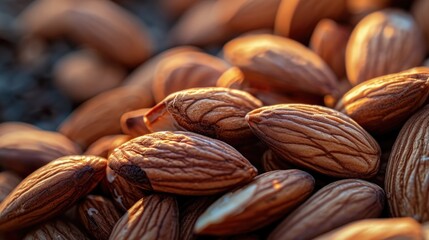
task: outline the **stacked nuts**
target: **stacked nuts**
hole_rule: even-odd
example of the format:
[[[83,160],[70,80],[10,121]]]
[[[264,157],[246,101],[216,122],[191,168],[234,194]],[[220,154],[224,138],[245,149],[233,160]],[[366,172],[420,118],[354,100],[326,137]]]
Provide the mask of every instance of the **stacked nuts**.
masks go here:
[[[3,239],[143,239],[180,240],[207,239],[318,239],[341,240],[374,239],[429,239],[429,68],[423,66],[429,41],[428,0],[416,0],[406,4],[388,0],[367,1],[347,0],[247,0],[226,1],[163,0],[158,7],[175,22],[162,43],[154,41],[152,29],[120,4],[105,0],[36,0],[18,16],[17,25],[24,41],[40,41],[46,44],[64,38],[84,47],[64,56],[53,66],[53,84],[78,105],[55,131],[48,131],[23,122],[0,123],[0,234]],[[219,55],[208,54],[209,50],[218,49]]]

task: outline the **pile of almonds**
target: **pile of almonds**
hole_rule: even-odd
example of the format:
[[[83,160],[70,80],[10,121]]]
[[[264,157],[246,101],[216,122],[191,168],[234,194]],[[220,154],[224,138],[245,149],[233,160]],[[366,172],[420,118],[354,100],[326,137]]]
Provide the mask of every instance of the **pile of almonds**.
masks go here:
[[[60,58],[53,68],[53,80],[57,88],[79,105],[54,133],[24,122],[5,122],[0,125],[0,239],[150,239],[173,240],[212,239],[302,239],[356,240],[365,239],[429,239],[429,68],[425,66],[429,45],[429,0],[402,1],[386,0],[364,1],[352,0],[161,0],[157,5],[174,23],[162,42],[155,41],[153,31],[122,5],[127,1],[91,0],[36,0],[18,16],[17,25],[22,37],[24,59],[30,64],[38,60],[35,45],[45,46],[64,38],[83,48]]]

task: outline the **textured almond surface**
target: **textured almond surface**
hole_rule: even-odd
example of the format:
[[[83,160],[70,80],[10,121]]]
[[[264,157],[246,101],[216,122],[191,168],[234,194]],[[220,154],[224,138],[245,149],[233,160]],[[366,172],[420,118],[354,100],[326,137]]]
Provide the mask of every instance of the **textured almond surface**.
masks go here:
[[[429,72],[423,72],[421,73],[405,73],[393,74],[376,78],[362,83],[349,90],[342,98],[337,105],[336,109],[348,115],[366,130],[372,132],[381,134],[396,128],[402,124],[418,109],[424,104],[429,94]]]
[[[391,153],[388,163],[385,184],[388,201],[392,215],[398,217],[411,217],[420,222],[429,221],[429,130],[429,105],[426,105],[424,108],[412,116],[405,124],[396,140]]]
[[[409,240],[423,240],[424,238],[420,224],[411,218],[392,218],[390,219],[372,219],[357,221],[318,237],[314,240],[356,240],[360,239],[373,240],[390,240],[394,239]]]
[[[341,177],[353,177],[368,178],[376,174],[379,165],[380,155],[380,148],[375,140],[361,127],[357,123],[347,116],[334,110],[324,107],[314,105],[298,104],[281,104],[257,109],[249,113],[246,117],[249,125],[255,134],[271,148],[276,153],[281,157],[295,165],[304,167],[330,176]]]
[[[178,239],[179,233],[179,224],[178,220],[179,214],[177,204],[175,198],[171,196],[158,194],[153,194],[143,198],[139,201],[131,208],[127,212],[116,224],[109,239],[112,240],[139,239],[165,239],[174,240]]]
[[[284,215],[307,198],[312,192],[314,185],[314,178],[309,174],[300,170],[281,170],[268,172],[260,175],[251,183],[225,195],[212,204],[198,219],[195,225],[195,232],[200,234],[229,235],[250,232],[263,227],[271,223]]]
[[[321,189],[284,219],[269,236],[269,240],[280,239],[310,239],[348,223],[361,219],[378,217],[383,209],[384,205],[384,191],[379,186],[362,180],[352,179],[335,181]]]
[[[172,130],[187,130],[224,141],[231,144],[235,144],[242,143],[254,137],[244,118],[247,113],[262,106],[262,103],[251,95],[243,91],[224,88],[197,88],[193,89],[185,90],[169,95],[168,97],[145,114],[145,122],[147,127],[153,131]]]
[[[235,66],[239,67],[250,84],[264,89],[268,88],[276,91],[289,92],[305,92],[320,95],[330,94],[336,91],[335,87],[337,80],[334,74],[318,55],[299,43],[287,38],[266,34],[256,34],[237,38],[232,40],[225,45],[223,49],[225,59]]]
[[[238,152],[235,149],[223,142],[190,132],[159,132],[146,135],[133,139],[119,147],[109,156],[109,166],[121,176],[132,183],[145,189],[187,195],[205,195],[217,193],[225,191],[235,186],[249,182],[257,174],[257,170]]]
[[[73,239],[88,240],[89,238],[76,227],[72,223],[61,220],[55,220],[45,223],[26,235],[24,240],[50,240],[69,239]]]
[[[89,195],[85,197],[78,207],[79,218],[80,218],[82,224],[87,231],[95,239],[99,240],[103,240],[108,239],[112,231],[114,226],[121,216],[119,212],[110,200],[99,196]]]
[[[418,28],[411,15],[402,11],[396,10],[383,10],[370,14],[360,21],[353,31],[347,46],[346,55],[346,68],[349,81],[354,85],[376,77],[401,71],[420,65],[424,58],[425,54],[425,47],[420,29]]]
[[[41,222],[61,213],[74,204],[78,199],[91,191],[104,176],[107,163],[106,159],[93,156],[66,156],[55,160],[35,171],[21,182],[4,200],[0,205],[0,231],[19,229]]]

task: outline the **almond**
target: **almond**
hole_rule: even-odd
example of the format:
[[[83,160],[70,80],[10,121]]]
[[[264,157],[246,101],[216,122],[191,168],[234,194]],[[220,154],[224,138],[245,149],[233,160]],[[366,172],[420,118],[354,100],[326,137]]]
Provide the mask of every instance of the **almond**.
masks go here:
[[[384,191],[379,186],[362,180],[354,179],[347,179],[334,182],[321,189],[284,219],[270,235],[268,239],[272,240],[277,239],[310,239],[348,223],[361,219],[378,217],[383,209],[384,205]]]
[[[356,86],[347,92],[337,104],[336,109],[346,114],[354,120],[366,130],[375,133],[380,134],[388,132],[400,126],[417,110],[424,104],[429,95],[429,72],[423,72],[419,73],[401,73],[388,75],[376,78],[362,83]]]
[[[334,74],[318,55],[299,43],[289,39],[267,34],[259,34],[240,37],[232,40],[225,45],[223,49],[225,59],[235,66],[239,67],[246,79],[253,86],[257,88],[268,89],[279,92],[302,92],[320,95],[333,94],[336,90],[337,79]]]
[[[166,195],[154,194],[143,198],[139,201],[131,208],[127,212],[116,224],[109,239],[113,240],[134,239],[165,239],[174,240],[179,239],[179,226],[178,219],[179,215],[178,210],[177,203],[174,197]]]
[[[314,185],[314,180],[312,176],[305,172],[296,169],[292,170],[281,170],[268,172],[260,175],[253,181],[247,185],[225,195],[212,204],[197,220],[194,231],[199,234],[225,235],[229,235],[250,232],[267,225],[278,219],[305,200],[312,192]]]
[[[291,164],[288,164],[288,162],[282,159],[270,149],[269,149],[263,154],[262,161],[262,167],[266,172],[278,170],[292,169],[293,168]]]
[[[423,240],[424,238],[420,224],[411,218],[392,218],[388,219],[374,219],[362,220],[354,222],[318,237],[314,240],[353,240],[357,239],[376,240],[405,239]]]
[[[248,84],[245,80],[244,75],[239,68],[236,67],[232,67],[227,70],[218,78],[216,83],[216,87],[222,87],[235,89],[242,90],[247,88]]]
[[[24,240],[32,240],[53,239],[73,239],[88,240],[89,238],[76,227],[72,223],[61,220],[55,220],[45,223],[26,235]]]
[[[429,186],[427,182],[429,174],[429,105],[426,105],[423,109],[416,113],[405,123],[398,136],[393,147],[388,163],[385,183],[391,214],[395,217],[411,217],[420,222],[429,221],[429,194],[428,196]]]
[[[248,112],[262,106],[261,102],[246,92],[233,89],[211,87],[213,88],[197,88],[185,90],[171,94],[145,114],[144,118],[145,124],[151,132],[170,130],[187,130],[224,141],[230,144],[236,145],[251,140],[254,136],[247,124],[244,118]]]
[[[127,141],[131,139],[131,137],[127,135],[108,135],[110,136],[106,136],[99,139],[89,146],[87,150],[85,151],[84,155],[92,155],[99,156],[105,158],[107,158],[114,149]]]
[[[78,213],[83,226],[84,226],[88,233],[90,233],[94,239],[101,240],[108,239],[112,231],[114,226],[121,216],[111,201],[107,199],[100,196],[90,195],[85,197],[78,207]]]
[[[131,136],[134,137],[143,136],[141,135],[147,134],[151,132],[146,125],[144,121],[144,115],[151,110],[149,109],[151,108],[142,108],[144,109],[140,109],[133,111],[127,112],[122,115],[120,121],[122,132]]]
[[[13,171],[23,176],[25,176],[42,166],[57,158],[68,155],[81,154],[81,149],[69,139],[60,133],[54,132],[30,129],[30,130],[13,131],[3,135],[0,139],[0,165],[6,169]]]
[[[71,206],[81,197],[85,195],[93,189],[105,174],[106,160],[102,158],[93,156],[66,156],[57,159],[38,169],[22,181],[4,200],[0,205],[0,231],[20,229],[42,222],[61,213]]]
[[[257,174],[257,170],[238,152],[232,147],[221,141],[213,139],[195,133],[178,131],[176,132],[158,132],[146,135],[133,139],[119,147],[109,156],[109,166],[121,176],[131,183],[136,185],[144,189],[186,195],[208,195],[223,192],[236,186],[248,182]]]
[[[12,172],[6,171],[3,172],[0,172],[0,203],[7,197],[22,180],[23,179]]]
[[[351,178],[356,177],[365,178],[369,178],[373,176],[377,173],[380,159],[380,148],[375,140],[366,131],[350,118],[344,114],[328,108],[314,105],[298,104],[281,104],[260,108],[252,111],[247,114],[246,119],[250,127],[257,137],[267,144],[274,152],[284,159],[295,165],[307,168],[320,173],[335,177],[344,177]]]
[[[429,1],[425,0],[416,0],[418,1],[414,1],[411,10],[413,16],[423,33],[426,41],[425,40],[427,49],[429,46],[429,26],[428,21],[429,23],[429,17],[427,13],[427,12],[429,8]]]
[[[425,47],[420,29],[418,28],[411,15],[399,10],[393,10],[389,10],[377,11],[367,16],[359,22],[353,31],[347,46],[346,53],[346,65],[347,75],[350,82],[355,85],[376,77],[401,71],[420,65],[424,59],[425,53]]]
[[[15,132],[23,130],[25,131],[28,130],[40,130],[40,129],[33,125],[27,123],[21,122],[4,122],[0,124],[0,136],[2,136],[6,134],[11,132]]]

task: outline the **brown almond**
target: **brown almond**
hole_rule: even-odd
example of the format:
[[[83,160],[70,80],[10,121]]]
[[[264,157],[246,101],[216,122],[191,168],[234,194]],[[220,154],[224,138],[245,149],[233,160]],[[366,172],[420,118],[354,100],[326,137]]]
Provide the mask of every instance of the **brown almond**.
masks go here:
[[[388,74],[394,73],[414,67],[421,64],[425,55],[425,46],[421,32],[411,16],[407,13],[399,10],[390,10],[377,11],[371,14],[362,19],[353,31],[348,42],[346,52],[346,68],[349,81],[354,85],[358,84],[373,78]]]
[[[126,135],[108,135],[110,136],[106,136],[99,139],[89,146],[87,150],[85,151],[84,155],[92,155],[99,156],[104,158],[108,158],[108,157],[113,150],[117,147],[130,140],[131,138],[130,136]]]
[[[376,78],[362,83],[356,86],[347,92],[337,104],[336,109],[346,114],[354,120],[365,129],[371,132],[380,134],[388,132],[400,126],[417,110],[424,104],[429,95],[429,72],[422,72],[418,73],[401,73],[388,75]]]
[[[424,35],[427,49],[429,49],[429,17],[427,13],[429,9],[429,1],[427,0],[416,0],[418,1],[414,1],[411,10],[412,15],[422,31]]]
[[[351,178],[355,177],[364,178],[369,178],[373,176],[377,173],[380,159],[380,148],[375,140],[361,127],[354,121],[346,115],[329,108],[314,105],[298,104],[281,104],[260,108],[249,112],[246,117],[248,123],[255,135],[268,145],[272,150],[282,158],[287,160],[294,165],[300,166],[324,174],[335,177],[344,177]]]
[[[106,159],[93,156],[67,156],[57,159],[40,168],[24,179],[4,200],[0,205],[0,231],[20,229],[42,222],[61,213],[71,206],[81,197],[87,194],[95,187],[105,174]]]
[[[293,40],[268,34],[258,34],[240,37],[232,40],[225,45],[223,49],[225,59],[235,66],[239,67],[246,79],[254,87],[264,89],[271,89],[277,92],[302,92],[320,95],[333,94],[336,90],[337,79],[334,74],[322,59],[313,52],[301,44]]]
[[[428,196],[429,187],[427,181],[429,174],[429,105],[426,105],[423,109],[416,113],[405,123],[398,136],[393,147],[388,163],[385,183],[391,215],[395,217],[411,217],[420,222],[429,221],[429,194]]]
[[[122,114],[129,111],[152,106],[153,104],[153,99],[146,96],[145,92],[150,92],[150,89],[144,89],[134,88],[131,86],[125,86],[113,89],[100,94],[81,104],[78,108],[74,110],[68,118],[64,120],[58,130],[65,135],[85,148],[97,140],[104,136],[117,134],[121,134],[120,119]]]
[[[83,200],[78,207],[78,212],[80,220],[82,224],[87,231],[95,239],[99,240],[103,240],[108,239],[112,231],[114,226],[121,216],[119,212],[115,207],[111,201],[107,199],[100,196],[88,195]]]
[[[245,81],[244,75],[239,68],[236,67],[232,67],[227,70],[218,78],[216,83],[216,87],[222,87],[241,90],[245,89],[249,86],[248,85],[247,81]]]
[[[174,240],[179,239],[179,215],[177,203],[174,197],[160,194],[153,194],[143,198],[139,201],[131,208],[127,212],[116,224],[110,236],[109,240],[138,239],[165,239]]]
[[[133,139],[119,147],[109,156],[109,165],[112,169],[131,183],[136,185],[144,189],[186,195],[209,195],[226,191],[234,187],[248,182],[257,174],[257,170],[238,152],[233,148],[224,142],[206,137],[195,133],[178,131],[176,132],[158,132],[146,135]]]
[[[122,132],[133,137],[137,137],[151,132],[146,125],[144,121],[144,115],[152,108],[142,108],[144,109],[140,109],[124,113],[121,117],[120,121]]]
[[[394,239],[411,240],[425,240],[420,224],[411,218],[389,218],[387,219],[370,219],[357,221],[349,224],[317,237],[315,240],[354,240],[358,239],[375,240],[390,240]]]
[[[145,114],[144,119],[145,125],[151,132],[162,131],[186,130],[190,131],[221,140],[234,145],[241,144],[254,138],[254,136],[247,124],[244,118],[248,112],[262,106],[261,102],[246,92],[234,89],[209,87],[211,88],[197,88],[185,90],[171,94]]]
[[[27,123],[21,122],[16,122],[10,121],[12,122],[4,122],[0,124],[0,135],[1,137],[6,134],[12,132],[17,132],[23,130],[25,131],[30,130],[40,130],[40,129],[33,125]]]
[[[22,180],[22,178],[12,172],[6,171],[2,171],[4,172],[0,172],[0,203],[9,195]]]
[[[367,218],[374,218],[380,215],[384,206],[384,191],[379,186],[362,180],[354,179],[347,179],[334,182],[326,186],[317,192],[310,198],[285,218],[275,229],[270,235],[268,239],[272,240],[279,239],[301,239],[303,240],[310,239],[341,226],[354,221]]]
[[[294,170],[281,170],[268,172],[260,175],[253,181],[245,186],[228,193],[219,199],[208,208],[197,220],[194,231],[199,234],[224,235],[229,235],[250,232],[263,227],[277,220],[306,199],[311,193],[314,187],[314,178],[309,174],[300,170],[292,169]]]
[[[61,220],[52,220],[54,221],[47,222],[38,227],[34,230],[29,233],[25,236],[24,240],[40,240],[61,239],[72,239],[89,240],[89,238],[74,225],[69,222]]]
[[[55,132],[29,129],[31,130],[27,130],[13,131],[3,135],[0,139],[0,165],[4,168],[25,176],[42,166],[57,158],[68,155],[75,155],[81,153],[81,149],[73,142],[62,134]]]

